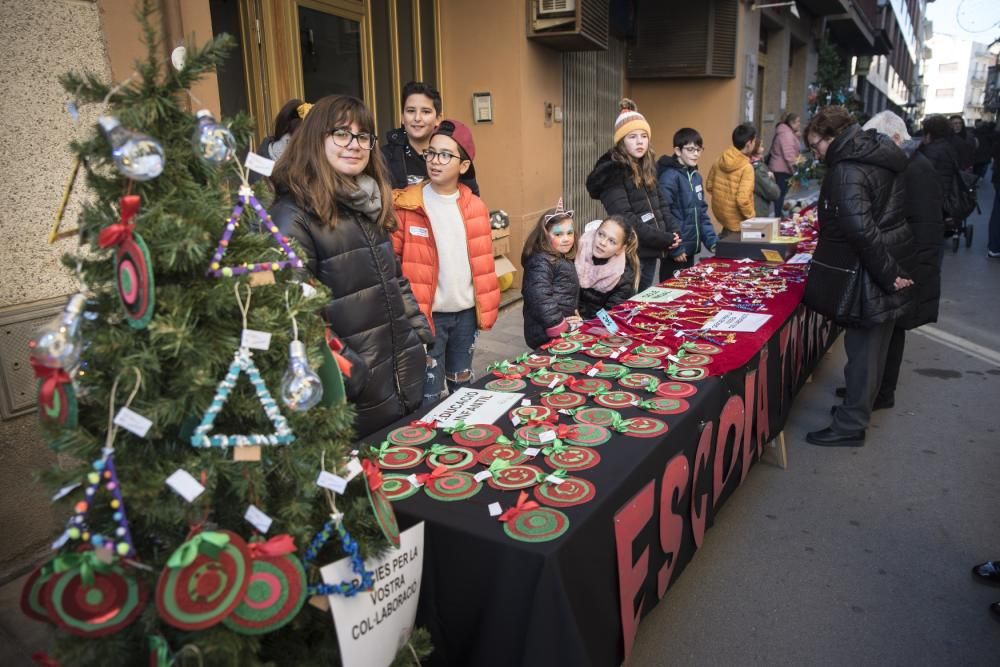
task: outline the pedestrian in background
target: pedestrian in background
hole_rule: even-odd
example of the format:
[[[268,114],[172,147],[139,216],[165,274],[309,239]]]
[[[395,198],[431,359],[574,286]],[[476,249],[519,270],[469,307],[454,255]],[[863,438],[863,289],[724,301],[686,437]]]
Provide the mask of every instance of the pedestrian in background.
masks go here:
[[[595,220],[587,224],[580,238],[575,264],[580,287],[579,312],[582,319],[593,319],[599,310],[613,308],[635,295],[639,277],[638,240],[635,233],[621,216],[611,216],[604,220]]]
[[[777,210],[771,205],[777,202],[782,193],[775,179],[775,175],[769,170],[765,161],[762,143],[758,137],[756,141],[754,152],[750,159],[754,169],[754,195],[755,213],[757,217],[770,217],[773,210]],[[774,214],[780,217],[780,213]]]
[[[397,224],[390,205],[391,189],[381,161],[373,153],[377,140],[373,115],[360,99],[349,96],[327,96],[316,103],[296,131],[272,175],[278,195],[269,212],[281,232],[302,244],[307,270],[330,290],[330,301],[321,313],[343,347],[342,354],[351,364],[350,376],[345,377],[346,398],[354,405],[357,437],[364,437],[418,409],[422,401],[426,364],[424,346],[434,338],[395,256],[390,237]]]
[[[887,351],[896,320],[907,313],[912,302],[909,266],[913,256],[913,239],[905,221],[903,172],[907,162],[906,155],[888,138],[873,131],[862,131],[845,107],[833,106],[820,109],[807,126],[806,136],[809,147],[828,167],[822,183],[818,206],[820,229],[817,245],[809,271],[804,298],[805,305],[845,327],[844,343],[847,361],[844,372],[846,388],[843,404],[835,406],[831,426],[806,434],[808,443],[824,446],[863,446],[875,396],[881,384]]]
[[[287,101],[275,117],[272,134],[265,137],[255,153],[276,162],[284,153],[295,131],[312,106],[297,98]],[[251,184],[255,183],[265,177],[251,170],[249,178]]]
[[[801,127],[801,120],[799,115],[793,112],[788,112],[782,119],[776,127],[769,152],[767,164],[773,174],[780,191],[779,197],[774,203],[774,215],[780,217],[784,215],[783,206],[789,187],[789,181],[801,153],[801,143],[799,135]]]
[[[678,267],[688,268],[694,265],[695,257],[702,246],[714,254],[718,239],[710,218],[702,178],[697,167],[704,149],[702,136],[694,128],[682,128],[673,135],[673,155],[662,155],[657,163],[660,194],[662,200],[668,202],[672,217],[677,223],[682,242],[671,254]]]
[[[959,164],[959,168],[964,171],[972,169],[977,143],[975,137],[967,129],[962,115],[951,115],[950,122],[953,133],[951,140],[956,152]]]
[[[1000,124],[994,128],[994,132],[992,144],[993,150],[992,181],[995,193],[993,205],[989,222],[988,257],[993,258],[1000,258],[1000,131]]]
[[[905,219],[913,236],[915,256],[911,271],[914,285],[911,289],[915,303],[912,312],[897,320],[890,339],[882,382],[873,404],[873,410],[892,408],[895,403],[895,392],[904,351],[906,330],[937,321],[941,288],[941,266],[944,249],[942,242],[944,224],[942,212],[943,200],[940,183],[932,164],[918,149],[921,142],[910,138],[902,119],[890,111],[882,111],[874,116],[862,129],[873,129],[891,139],[908,157],[903,174],[905,195],[904,207]]]
[[[600,200],[609,215],[620,215],[635,231],[638,237],[641,274],[639,286],[640,291],[650,286],[656,277],[656,262],[661,261],[659,276],[661,282],[671,276],[675,266],[668,253],[681,244],[677,226],[670,213],[669,202],[661,200],[656,175],[656,156],[650,144],[651,128],[632,100],[626,98],[620,101],[620,111],[614,126],[613,147],[598,160],[586,181],[586,187],[592,198]]]
[[[993,155],[994,147],[994,139],[996,126],[995,122],[976,119],[973,134],[977,143],[973,159],[973,172],[982,179],[984,178],[989,167]]]
[[[547,211],[542,215],[526,240],[522,254],[523,278],[522,282],[524,338],[529,347],[536,348],[567,331],[578,328],[582,321],[578,309],[580,287],[574,262],[577,246],[572,211],[565,211],[561,197],[556,207]]]
[[[416,300],[434,332],[434,340],[428,352],[424,401],[427,405],[438,400],[446,387],[452,392],[471,383],[474,378],[472,363],[478,331],[491,329],[498,316],[500,293],[494,262],[489,212],[485,204],[459,179],[464,174],[474,174],[475,145],[470,129],[458,120],[442,120],[423,155],[427,162],[428,180],[393,192],[395,211],[400,222],[392,237],[395,253],[401,260],[403,273],[409,280]]]
[[[742,221],[756,216],[753,196],[755,184],[755,174],[750,158],[756,146],[757,130],[751,123],[745,123],[734,129],[732,135],[732,145],[725,150],[710,170],[706,184],[706,189],[712,196],[711,208],[716,220],[723,226],[723,233],[740,233]]]

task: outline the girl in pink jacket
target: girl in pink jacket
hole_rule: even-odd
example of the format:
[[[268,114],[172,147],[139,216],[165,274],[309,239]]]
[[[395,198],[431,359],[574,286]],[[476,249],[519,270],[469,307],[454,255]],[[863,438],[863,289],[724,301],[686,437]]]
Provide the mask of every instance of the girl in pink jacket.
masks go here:
[[[776,133],[772,141],[768,166],[773,173],[780,190],[780,196],[774,203],[774,214],[779,217],[783,216],[783,203],[788,190],[788,183],[801,150],[799,135],[801,120],[798,114],[789,112],[776,127]]]

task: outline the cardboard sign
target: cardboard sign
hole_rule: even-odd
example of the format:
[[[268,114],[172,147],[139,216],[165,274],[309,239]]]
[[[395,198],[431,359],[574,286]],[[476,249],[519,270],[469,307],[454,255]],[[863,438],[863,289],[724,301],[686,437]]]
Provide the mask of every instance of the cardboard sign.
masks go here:
[[[753,313],[740,311],[720,310],[711,320],[704,325],[703,329],[721,331],[744,332],[755,332],[770,319],[772,315],[761,313]]]
[[[676,299],[689,293],[688,290],[665,288],[653,286],[630,298],[629,301],[656,303],[668,303]]]
[[[419,419],[426,422],[437,421],[440,426],[446,427],[453,426],[460,422],[468,424],[492,424],[499,418],[504,415],[523,398],[524,394],[499,392],[463,387],[452,394]]]
[[[388,550],[383,558],[366,560],[365,569],[374,572],[375,579],[372,591],[363,591],[352,597],[337,595],[328,596],[344,667],[386,667],[391,664],[397,652],[409,639],[413,628],[420,591],[424,549],[424,524],[422,522],[400,533],[400,548]],[[357,577],[351,569],[350,558],[345,558],[320,568],[323,582],[336,585],[343,581],[354,582]]]

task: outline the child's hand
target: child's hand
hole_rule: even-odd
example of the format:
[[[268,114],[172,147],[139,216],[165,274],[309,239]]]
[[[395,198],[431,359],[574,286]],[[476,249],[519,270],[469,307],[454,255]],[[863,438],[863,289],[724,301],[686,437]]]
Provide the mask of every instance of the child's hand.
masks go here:
[[[582,318],[578,315],[574,314],[566,318],[567,323],[571,331],[579,328],[582,324]]]
[[[685,252],[673,257],[673,260],[678,263],[683,263],[687,261],[687,256],[686,252]]]
[[[671,249],[675,248],[679,246],[681,242],[681,238],[675,231],[674,236],[674,243],[670,246],[668,247]]]

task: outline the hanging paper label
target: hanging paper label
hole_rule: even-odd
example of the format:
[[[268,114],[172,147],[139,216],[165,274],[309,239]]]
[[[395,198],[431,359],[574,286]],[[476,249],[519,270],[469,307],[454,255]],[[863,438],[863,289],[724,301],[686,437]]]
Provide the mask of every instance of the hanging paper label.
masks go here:
[[[346,479],[349,482],[355,477],[363,471],[363,467],[358,458],[354,457],[349,460],[346,467],[348,472]]]
[[[545,479],[545,481],[551,484],[556,486],[560,485],[566,481],[564,478],[553,475],[548,475]]]
[[[681,360],[676,356],[672,354],[668,354],[667,357],[668,360],[675,363],[680,363]]]
[[[166,479],[166,484],[174,491],[189,503],[192,502],[205,491],[205,487],[186,471],[182,469],[178,469]]]
[[[556,438],[556,432],[551,430],[542,432],[538,435],[539,442],[543,444],[554,441]]]
[[[491,517],[500,516],[503,512],[502,507],[499,502],[492,502],[488,507],[489,513]]]
[[[528,457],[534,457],[538,455],[540,451],[538,448],[532,447],[527,447],[523,452],[524,455]]]
[[[233,461],[239,461],[252,462],[261,460],[261,446],[238,446],[233,448]]]
[[[556,387],[557,386],[559,382],[559,378],[554,378],[547,386],[548,389],[552,389]]]
[[[51,500],[56,501],[64,497],[80,486],[81,486],[81,482],[76,482],[65,486],[61,488],[52,496]]]
[[[598,318],[605,328],[610,334],[616,334],[620,331],[619,327],[610,316],[605,309],[601,308],[596,314]]]
[[[275,279],[273,271],[269,270],[255,272],[250,274],[249,284],[253,287],[275,284]]]
[[[528,407],[532,404],[531,403],[530,399],[523,399],[521,402],[521,406],[524,407]]]
[[[479,472],[474,475],[474,480],[478,482],[482,482],[492,477],[492,473],[488,470],[484,470]]]
[[[275,161],[262,156],[256,153],[250,152],[247,156],[244,164],[248,169],[267,177],[271,176],[275,163]]]
[[[516,426],[520,425],[521,421],[521,420],[517,414],[513,414],[510,418],[513,425]]]
[[[339,476],[326,471],[321,471],[316,481],[318,486],[331,490],[338,494],[343,494],[346,489],[347,484],[347,480]]]
[[[247,509],[244,515],[244,519],[252,525],[261,533],[267,533],[273,521],[274,520],[254,505],[250,505]]]
[[[152,424],[150,420],[126,407],[124,407],[119,410],[114,420],[114,424],[123,428],[140,437],[145,437]]]
[[[612,359],[617,359],[621,356],[621,352],[616,350],[616,351],[611,354],[610,357]],[[596,373],[596,369],[592,369],[592,371],[587,374],[591,376],[592,377],[597,374]]]
[[[381,667],[391,663],[399,650],[408,642],[415,620],[423,568],[424,544],[424,524],[420,523],[400,533],[400,548],[388,550],[382,558],[365,560],[364,569],[374,573],[374,585],[371,590],[351,597],[333,594],[329,597],[342,663],[346,667]],[[350,558],[345,558],[324,566],[320,570],[324,582],[336,585],[344,581],[353,582],[358,576],[352,571]]]
[[[409,474],[406,479],[415,487],[419,487],[424,485],[417,478],[416,474]]]
[[[241,347],[263,350],[268,350],[270,346],[271,334],[272,333],[249,329],[242,330]]]
[[[592,367],[587,371],[586,375],[589,377],[595,377],[599,371],[596,367]],[[618,358],[616,357],[620,354],[616,352],[611,355],[614,358]]]

